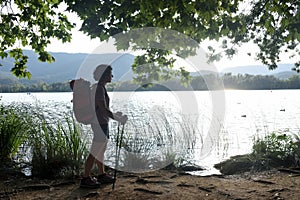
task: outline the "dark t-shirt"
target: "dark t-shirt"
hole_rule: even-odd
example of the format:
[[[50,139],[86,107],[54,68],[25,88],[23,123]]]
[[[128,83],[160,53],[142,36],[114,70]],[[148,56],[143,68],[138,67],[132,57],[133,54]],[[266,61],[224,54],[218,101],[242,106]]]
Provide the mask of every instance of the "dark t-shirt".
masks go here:
[[[109,102],[110,100],[105,87],[103,85],[97,84],[97,85],[93,87],[96,89],[95,96],[95,106],[96,114],[98,121],[100,125],[107,124],[108,124],[110,118],[102,113],[100,107],[99,109],[96,103],[98,101],[104,101],[104,104],[107,109],[109,109]]]

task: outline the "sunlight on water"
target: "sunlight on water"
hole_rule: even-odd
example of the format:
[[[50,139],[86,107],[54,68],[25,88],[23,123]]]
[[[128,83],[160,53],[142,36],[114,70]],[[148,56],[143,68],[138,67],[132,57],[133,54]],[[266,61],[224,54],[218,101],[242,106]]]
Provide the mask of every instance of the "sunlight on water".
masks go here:
[[[299,102],[300,96],[300,90],[263,90],[259,91],[249,90],[225,90],[226,103],[225,120],[220,119],[221,126],[223,127],[219,134],[219,139],[215,142],[215,146],[210,155],[199,160],[199,156],[201,152],[201,143],[194,146],[194,155],[192,159],[198,164],[207,168],[209,170],[199,173],[203,175],[211,173],[219,173],[211,166],[234,155],[249,153],[254,139],[265,135],[273,131],[288,130],[293,133],[299,133],[299,126],[300,106]],[[211,98],[208,91],[197,91],[192,93],[195,97],[197,104],[189,105],[184,105],[189,103],[184,100],[187,94],[186,92],[136,92],[132,93],[122,92],[110,92],[109,95],[111,99],[111,107],[113,111],[121,111],[129,116],[130,123],[135,124],[139,124],[141,120],[145,121],[148,116],[155,114],[163,114],[169,120],[175,122],[179,119],[182,120],[184,114],[190,121],[196,120],[198,134],[204,137],[208,134],[210,122],[213,117]],[[6,104],[27,104],[38,107],[52,119],[62,118],[65,113],[72,112],[72,93],[64,93],[1,93],[1,103]]]

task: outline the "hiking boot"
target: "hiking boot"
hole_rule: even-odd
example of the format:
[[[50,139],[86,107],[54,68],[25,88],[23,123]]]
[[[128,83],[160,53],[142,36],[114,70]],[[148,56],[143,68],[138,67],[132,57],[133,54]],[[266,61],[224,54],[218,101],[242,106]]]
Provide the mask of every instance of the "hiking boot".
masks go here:
[[[105,173],[97,176],[97,181],[101,184],[111,184],[115,182],[117,180],[115,179],[109,175]]]
[[[84,177],[81,179],[80,186],[82,188],[98,188],[102,185],[98,182],[97,181],[97,180],[91,177]]]

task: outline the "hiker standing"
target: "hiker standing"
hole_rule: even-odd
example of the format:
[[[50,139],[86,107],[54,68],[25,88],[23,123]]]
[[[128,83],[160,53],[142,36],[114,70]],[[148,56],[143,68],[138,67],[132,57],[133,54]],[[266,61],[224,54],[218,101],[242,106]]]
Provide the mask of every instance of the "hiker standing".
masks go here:
[[[112,68],[110,65],[106,65],[102,64],[97,67],[94,72],[93,76],[97,83],[92,86],[91,94],[92,94],[91,99],[95,101],[95,107],[96,117],[91,124],[94,135],[91,148],[90,154],[89,154],[85,164],[85,169],[84,176],[81,181],[80,186],[83,187],[95,188],[100,186],[101,184],[114,183],[115,179],[105,173],[104,158],[104,154],[107,147],[107,143],[109,138],[109,128],[108,124],[109,122],[109,118],[116,120],[123,124],[125,124],[128,118],[120,112],[112,113],[109,107],[110,100],[105,87],[107,83],[111,82],[113,76],[112,73]],[[90,176],[90,172],[95,162],[98,168],[98,177],[94,178]]]

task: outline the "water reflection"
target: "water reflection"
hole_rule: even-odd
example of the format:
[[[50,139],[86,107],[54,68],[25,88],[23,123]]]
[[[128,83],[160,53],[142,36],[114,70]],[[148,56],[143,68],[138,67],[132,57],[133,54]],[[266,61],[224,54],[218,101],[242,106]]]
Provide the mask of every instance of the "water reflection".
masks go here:
[[[192,115],[182,117],[180,102],[169,92],[136,92],[125,101],[121,98],[126,93],[109,93],[113,102],[112,110],[121,110],[130,117],[128,131],[128,137],[125,141],[129,144],[138,137],[156,137],[156,147],[149,146],[143,150],[152,149],[152,159],[166,144],[168,132],[170,133],[181,131],[179,135],[172,134],[173,138],[177,137],[177,143],[189,135],[195,136],[193,145],[194,154],[190,159],[209,170],[201,173],[217,173],[211,166],[234,155],[250,153],[252,143],[255,137],[263,136],[273,131],[284,130],[288,130],[295,133],[299,133],[299,124],[298,119],[300,115],[300,106],[298,102],[300,95],[300,90],[255,91],[226,91],[226,104],[225,121],[220,124],[222,127],[215,147],[210,156],[200,159],[202,141],[209,129],[208,125],[214,117],[211,111],[212,107],[211,100],[208,92],[204,91],[199,91],[195,92],[198,103],[198,109],[195,113],[196,117]],[[2,98],[1,103],[6,104],[25,105],[34,107],[45,115],[50,122],[61,118],[67,113],[72,114],[72,93],[8,93],[6,94],[1,94]],[[183,129],[185,124],[197,117],[197,127]],[[149,127],[148,124],[153,124],[160,128],[164,137],[160,138],[152,132],[159,131]],[[110,125],[112,132],[117,132],[117,123],[111,121]],[[184,144],[181,148],[172,150],[184,154]],[[84,126],[87,133],[92,134],[89,126]],[[131,151],[136,152],[139,146],[134,149],[127,148],[127,153]],[[156,122],[150,116],[155,114]],[[142,134],[138,135],[139,131],[143,129]],[[114,146],[113,139],[111,145]],[[165,147],[163,151],[168,151]],[[172,128],[167,126],[171,124]],[[189,134],[190,130],[193,134]]]

